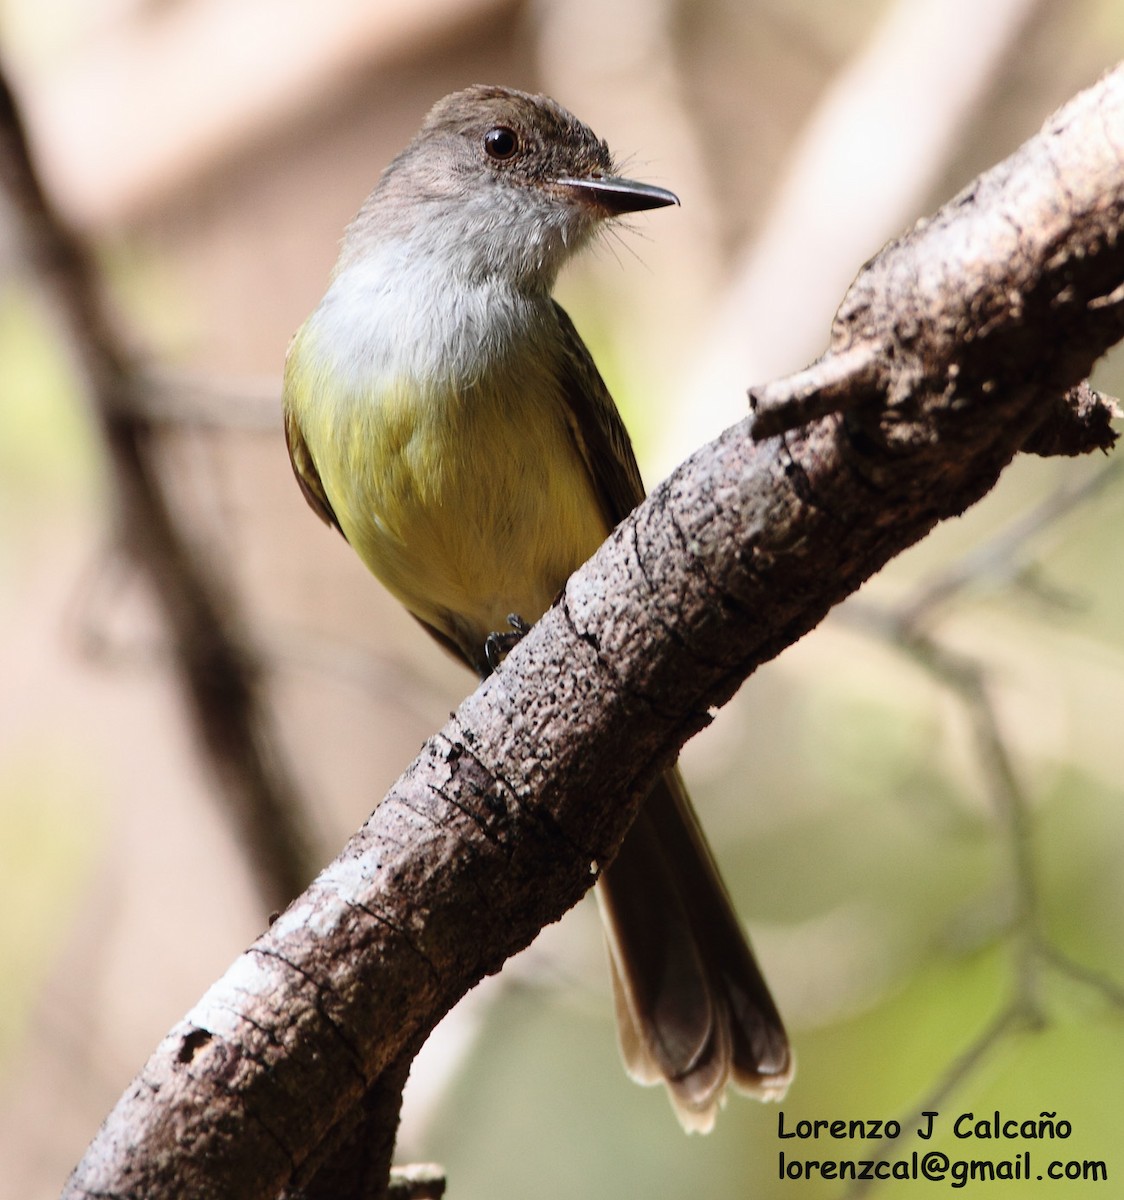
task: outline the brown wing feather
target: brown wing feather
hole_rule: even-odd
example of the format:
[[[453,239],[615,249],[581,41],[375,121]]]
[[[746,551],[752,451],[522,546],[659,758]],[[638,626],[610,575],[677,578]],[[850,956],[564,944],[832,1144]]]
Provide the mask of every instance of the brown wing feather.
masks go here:
[[[590,354],[566,312],[555,302],[554,307],[562,337],[561,380],[571,428],[577,446],[587,464],[609,525],[616,526],[645,498],[645,489],[629,436],[614,402]]]
[[[329,500],[313,458],[295,416],[287,411],[284,417],[284,428],[289,457],[295,477],[306,500],[315,513],[326,523],[333,526],[343,535],[342,528]]]

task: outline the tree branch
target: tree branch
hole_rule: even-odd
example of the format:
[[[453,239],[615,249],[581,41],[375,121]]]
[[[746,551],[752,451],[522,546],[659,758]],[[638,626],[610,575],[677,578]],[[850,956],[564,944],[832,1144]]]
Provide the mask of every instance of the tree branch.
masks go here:
[[[165,1038],[109,1117],[70,1181],[65,1196],[160,1196],[176,1194],[275,1197],[336,1134],[374,1084],[471,987],[576,902],[617,848],[648,783],[750,672],[791,644],[894,555],[979,498],[1102,352],[1124,335],[1124,238],[1124,70],[1118,70],[1055,114],[1040,135],[867,265],[840,308],[823,370],[843,359],[862,366],[851,388],[834,385],[833,411],[808,427],[758,442],[762,416],[732,428],[674,472],[569,582],[560,602],[432,739],[338,858]],[[757,393],[784,427],[789,383]]]

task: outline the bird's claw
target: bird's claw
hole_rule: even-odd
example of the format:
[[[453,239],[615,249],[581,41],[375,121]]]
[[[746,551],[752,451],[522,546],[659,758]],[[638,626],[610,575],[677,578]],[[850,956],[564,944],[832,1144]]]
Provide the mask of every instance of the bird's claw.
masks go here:
[[[502,659],[526,634],[531,627],[519,614],[508,614],[507,621],[511,631],[489,633],[485,641],[484,652],[489,673],[495,671]]]

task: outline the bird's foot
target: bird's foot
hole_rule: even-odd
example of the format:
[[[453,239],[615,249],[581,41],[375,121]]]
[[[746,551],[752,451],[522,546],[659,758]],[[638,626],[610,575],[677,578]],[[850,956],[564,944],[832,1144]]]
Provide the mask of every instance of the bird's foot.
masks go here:
[[[494,671],[507,653],[526,635],[530,627],[522,617],[514,613],[508,615],[507,621],[511,631],[489,633],[485,641],[484,652],[489,673]]]

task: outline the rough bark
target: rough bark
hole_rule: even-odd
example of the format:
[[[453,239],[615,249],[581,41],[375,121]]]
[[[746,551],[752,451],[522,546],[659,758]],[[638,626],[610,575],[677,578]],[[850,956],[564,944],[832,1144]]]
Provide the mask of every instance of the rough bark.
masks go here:
[[[433,738],[341,854],[166,1037],[107,1120],[67,1186],[66,1197],[275,1197],[346,1126],[373,1083],[471,987],[579,899],[619,844],[647,782],[753,670],[791,644],[894,555],[984,495],[1017,452],[1059,415],[1059,402],[1124,331],[1124,71],[1118,70],[1053,116],[1041,134],[871,261],[846,296],[833,328],[830,353],[806,373],[757,392],[761,415],[732,428],[677,470],[570,581],[559,604]]]

